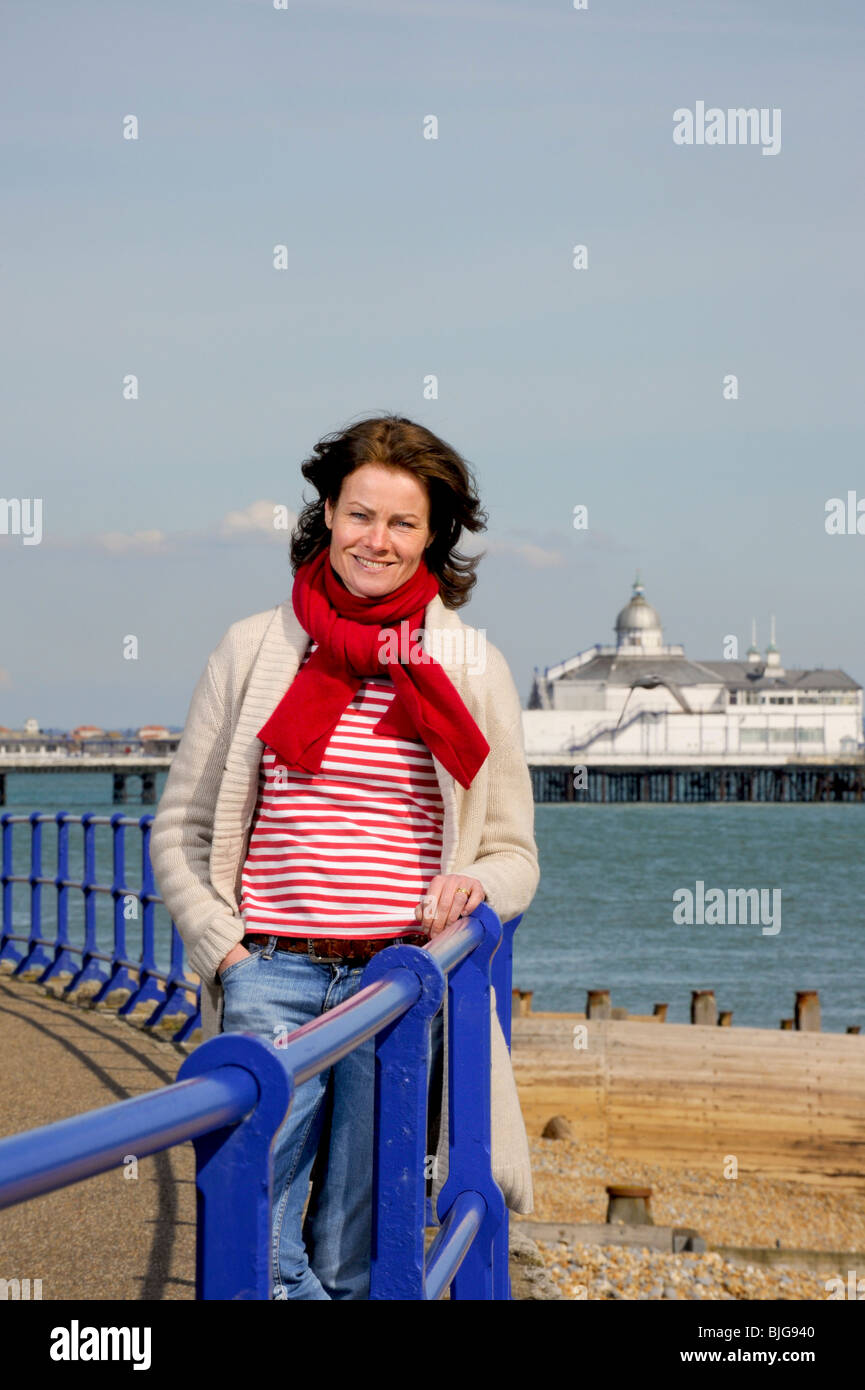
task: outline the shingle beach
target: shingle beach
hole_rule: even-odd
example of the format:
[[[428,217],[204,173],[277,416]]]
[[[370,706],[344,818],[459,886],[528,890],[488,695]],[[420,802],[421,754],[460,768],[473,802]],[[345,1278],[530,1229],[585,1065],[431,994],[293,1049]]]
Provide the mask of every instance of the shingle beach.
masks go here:
[[[536,1209],[528,1219],[512,1217],[514,1228],[541,1221],[604,1222],[607,1216],[607,1183],[633,1183],[652,1187],[651,1212],[657,1226],[684,1226],[696,1229],[709,1245],[775,1248],[816,1251],[865,1251],[865,1195],[745,1174],[729,1181],[705,1171],[659,1166],[611,1156],[599,1148],[574,1141],[530,1139]],[[563,1297],[595,1299],[828,1299],[829,1270],[818,1273],[783,1265],[767,1268],[732,1263],[717,1252],[668,1254],[640,1248],[548,1242],[537,1240],[544,1266]],[[834,1272],[847,1281],[847,1261]]]

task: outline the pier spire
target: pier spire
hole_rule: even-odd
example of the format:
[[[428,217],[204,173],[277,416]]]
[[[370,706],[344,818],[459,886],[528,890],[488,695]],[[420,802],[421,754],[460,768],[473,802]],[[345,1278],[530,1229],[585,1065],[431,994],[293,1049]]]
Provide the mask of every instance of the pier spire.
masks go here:
[[[770,640],[767,646],[766,664],[767,668],[771,670],[773,676],[784,676],[784,672],[778,648],[775,639],[775,617],[774,614],[770,616]]]

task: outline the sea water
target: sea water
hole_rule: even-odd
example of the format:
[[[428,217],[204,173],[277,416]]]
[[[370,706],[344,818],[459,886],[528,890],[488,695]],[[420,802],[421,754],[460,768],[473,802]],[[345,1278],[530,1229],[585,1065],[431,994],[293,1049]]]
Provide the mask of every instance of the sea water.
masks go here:
[[[535,832],[541,869],[540,887],[515,936],[514,985],[534,992],[534,1010],[583,1011],[587,989],[610,988],[612,1005],[651,1015],[655,1003],[667,1003],[670,1022],[688,1022],[692,989],[714,989],[718,1010],[733,1010],[732,1024],[778,1028],[780,1018],[793,1016],[796,990],[819,989],[823,1030],[844,1032],[848,1025],[861,1024],[865,1046],[865,804],[767,804],[763,803],[578,805],[536,805]],[[758,921],[676,923],[674,893],[700,884],[706,895],[712,889],[775,890],[780,929]]]
[[[539,888],[515,935],[514,986],[533,991],[534,1010],[583,1011],[588,988],[610,988],[612,1005],[649,1015],[657,1002],[667,1003],[670,1022],[688,1022],[692,989],[714,988],[718,1008],[733,1010],[732,1024],[776,1028],[781,1017],[792,1017],[796,990],[819,989],[823,1031],[843,1032],[848,1025],[861,1024],[865,1047],[865,804],[862,804],[536,805],[535,830],[541,869]],[[107,773],[8,774],[6,812],[121,813],[136,820],[157,808],[137,801],[112,806]],[[676,894],[687,888],[692,894],[757,889],[778,905],[779,928],[740,912],[744,920],[676,922]],[[111,831],[101,826],[96,833],[96,881],[110,885],[112,878]],[[94,894],[99,944],[110,952],[113,919],[111,895]],[[140,834],[130,827],[127,836],[127,885],[136,889],[141,883]],[[14,828],[14,872],[29,874],[29,829],[21,824]],[[158,965],[167,966],[170,935],[168,913],[159,905],[155,912]],[[20,931],[28,929],[31,889],[27,883],[13,886],[14,919]],[[70,879],[83,877],[83,832],[74,825],[70,831]],[[68,896],[71,937],[82,941],[84,895],[73,889]],[[56,868],[56,827],[44,826],[43,874],[52,878]],[[56,920],[56,888],[47,884],[42,891],[42,914],[48,936]],[[126,921],[129,955],[135,959],[140,949],[140,916]],[[156,794],[161,794],[166,774],[158,774]]]

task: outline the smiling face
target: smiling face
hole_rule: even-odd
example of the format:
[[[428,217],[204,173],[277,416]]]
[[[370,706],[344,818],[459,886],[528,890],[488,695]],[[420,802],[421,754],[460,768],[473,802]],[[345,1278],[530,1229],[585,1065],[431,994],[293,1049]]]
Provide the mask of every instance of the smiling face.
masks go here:
[[[434,537],[429,527],[429,499],[424,485],[409,471],[365,463],[344,479],[336,507],[325,501],[325,523],[331,531],[330,558],[332,567],[352,595],[378,598],[396,589],[415,573],[425,549]],[[367,567],[363,560],[375,562]]]

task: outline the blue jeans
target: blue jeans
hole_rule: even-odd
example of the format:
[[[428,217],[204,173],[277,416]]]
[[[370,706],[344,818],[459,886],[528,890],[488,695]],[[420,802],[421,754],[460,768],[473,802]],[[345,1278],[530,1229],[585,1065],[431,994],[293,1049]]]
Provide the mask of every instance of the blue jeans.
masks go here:
[[[375,1041],[373,1037],[297,1088],[289,1113],[274,1142],[272,1253],[273,1298],[280,1300],[368,1299],[370,1273]],[[252,946],[250,956],[230,965],[221,976],[224,989],[223,1032],[253,1031],[277,1049],[277,1040],[343,1002],[359,989],[364,965],[316,962],[301,954],[273,950],[267,937]],[[439,1080],[441,1061],[441,1012],[434,1022],[433,1075]]]

